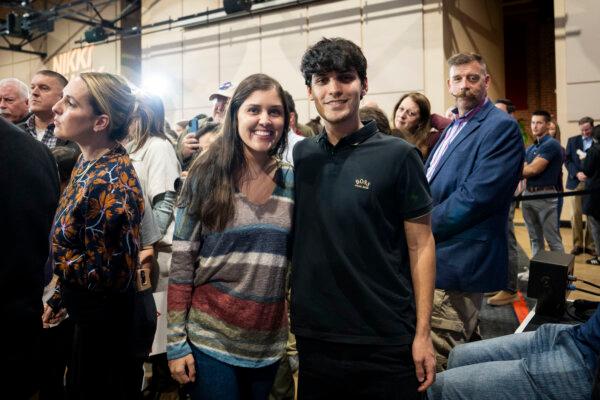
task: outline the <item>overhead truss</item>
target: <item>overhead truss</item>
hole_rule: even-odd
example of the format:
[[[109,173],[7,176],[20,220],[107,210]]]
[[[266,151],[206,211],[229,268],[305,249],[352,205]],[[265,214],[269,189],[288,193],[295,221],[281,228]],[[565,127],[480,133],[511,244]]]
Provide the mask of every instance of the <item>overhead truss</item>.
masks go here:
[[[85,34],[91,41],[103,40],[110,35],[116,35],[122,33],[121,21],[129,15],[139,9],[141,5],[141,0],[131,0],[115,18],[108,19],[103,17],[100,12],[104,7],[117,2],[119,0],[79,0],[68,2],[30,0],[18,2],[0,2],[0,9],[7,9],[8,13],[5,19],[0,21],[0,49],[38,55],[42,58],[46,57],[46,52],[24,49],[25,46],[45,36],[54,30],[54,23],[61,18],[93,27]]]

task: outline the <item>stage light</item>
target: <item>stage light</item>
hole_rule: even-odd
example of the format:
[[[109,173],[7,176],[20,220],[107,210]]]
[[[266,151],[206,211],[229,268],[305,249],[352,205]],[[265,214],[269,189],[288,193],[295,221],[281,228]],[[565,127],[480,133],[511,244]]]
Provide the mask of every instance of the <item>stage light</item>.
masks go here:
[[[253,3],[252,0],[224,0],[223,5],[224,11],[225,9],[226,14],[231,14],[243,11],[250,11]]]
[[[101,26],[97,26],[90,29],[84,33],[84,41],[88,43],[94,43],[106,40],[108,36],[107,37],[107,32]]]
[[[143,74],[141,89],[145,92],[161,97],[164,101],[165,96],[169,94],[171,90],[172,84],[170,81],[163,76],[159,74]]]

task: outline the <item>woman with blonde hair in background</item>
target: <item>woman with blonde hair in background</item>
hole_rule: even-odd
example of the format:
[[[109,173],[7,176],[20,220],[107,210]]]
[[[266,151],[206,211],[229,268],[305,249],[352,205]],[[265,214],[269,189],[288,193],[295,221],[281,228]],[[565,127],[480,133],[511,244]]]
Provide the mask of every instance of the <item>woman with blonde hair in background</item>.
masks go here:
[[[561,146],[562,162],[564,164],[566,160],[566,150],[561,143],[561,133],[560,128],[558,124],[555,120],[551,120],[548,126],[548,134],[552,137],[559,142],[560,146]],[[564,201],[564,197],[558,197],[557,210],[557,223],[560,230],[560,219]],[[558,181],[556,185],[556,190],[560,192],[564,192],[563,177],[563,172],[561,168]]]
[[[129,130],[128,141],[126,148],[140,180],[144,195],[150,206],[145,212],[151,213],[160,233],[160,239],[148,250],[144,249],[144,255],[149,258],[152,265],[151,279],[154,292],[163,293],[157,299],[165,299],[165,302],[157,301],[157,308],[160,315],[166,315],[166,294],[172,249],[173,225],[173,213],[176,196],[176,183],[181,173],[180,165],[174,148],[165,133],[165,114],[163,102],[158,96],[141,91],[136,93],[137,100]],[[147,391],[155,394],[174,391],[177,387],[176,383],[171,379],[166,357],[166,348],[155,347],[157,353],[150,358],[152,365],[152,377]],[[159,324],[157,337],[166,335],[165,327]],[[164,342],[155,340],[155,344]]]
[[[174,206],[177,196],[175,186],[181,173],[181,169],[174,149],[166,136],[164,128],[164,106],[162,100],[157,96],[142,92],[136,93],[137,100],[131,123],[129,127],[128,142],[125,146],[140,178],[144,184],[143,189],[152,207],[148,212],[151,212],[163,238],[162,242],[155,246],[158,257],[159,270],[154,270],[152,276],[153,286],[156,291],[165,291],[168,283],[168,271],[170,260],[172,231],[167,232],[172,223]],[[161,256],[160,252],[167,253]]]
[[[560,143],[561,143],[561,133],[560,128],[556,121],[553,120],[549,122],[548,128],[548,134]]]
[[[43,316],[44,323],[52,323],[66,310],[74,325],[70,359],[66,380],[67,399],[133,399],[139,397],[142,375],[141,362],[132,351],[136,344],[133,329],[136,273],[138,265],[140,226],[144,210],[142,192],[138,179],[128,155],[119,142],[125,138],[136,98],[123,78],[108,73],[82,73],[65,87],[62,99],[53,106],[55,129],[54,133],[59,139],[72,141],[78,144],[82,152],[60,201],[55,218],[52,236],[52,246],[56,273],[59,277],[55,293],[49,301]]]

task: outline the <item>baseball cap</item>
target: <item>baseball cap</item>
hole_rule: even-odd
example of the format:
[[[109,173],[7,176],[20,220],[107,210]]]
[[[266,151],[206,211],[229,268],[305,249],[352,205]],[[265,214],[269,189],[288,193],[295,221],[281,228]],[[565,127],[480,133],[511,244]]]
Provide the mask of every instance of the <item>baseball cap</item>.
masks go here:
[[[217,90],[210,95],[209,100],[213,100],[216,96],[222,96],[227,98],[231,98],[237,86],[230,81],[226,81],[226,82],[221,83]]]

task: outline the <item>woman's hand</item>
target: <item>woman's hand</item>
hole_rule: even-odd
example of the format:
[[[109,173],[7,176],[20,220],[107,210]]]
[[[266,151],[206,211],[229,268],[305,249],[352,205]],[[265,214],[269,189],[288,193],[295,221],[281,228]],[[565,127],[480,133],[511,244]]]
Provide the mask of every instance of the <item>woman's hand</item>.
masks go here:
[[[60,309],[57,313],[52,308],[46,304],[44,304],[44,311],[42,317],[43,328],[49,328],[55,326],[63,320],[65,319],[66,315],[66,309],[64,308]]]
[[[195,381],[195,361],[192,353],[185,356],[177,359],[167,361],[171,372],[171,377],[181,384],[185,384]]]

